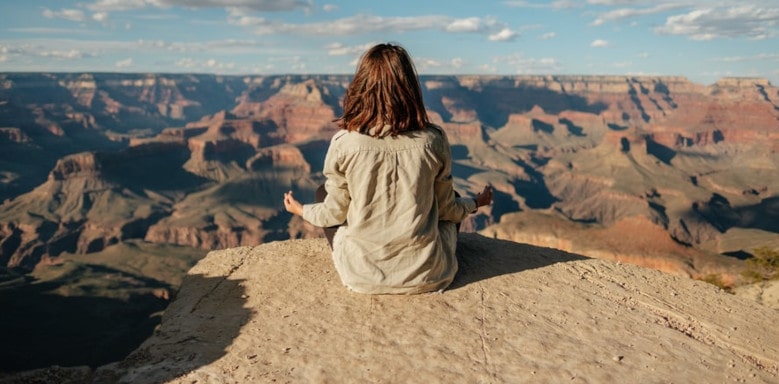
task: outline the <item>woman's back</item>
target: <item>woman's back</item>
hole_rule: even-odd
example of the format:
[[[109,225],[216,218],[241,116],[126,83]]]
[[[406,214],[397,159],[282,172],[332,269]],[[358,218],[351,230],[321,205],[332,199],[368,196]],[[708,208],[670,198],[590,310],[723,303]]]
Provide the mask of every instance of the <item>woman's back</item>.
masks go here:
[[[326,161],[325,174],[330,184],[327,188],[330,200],[319,206],[306,206],[303,217],[310,222],[327,224],[340,221],[344,213],[346,220],[336,234],[333,244],[335,265],[345,284],[355,290],[367,293],[412,293],[444,288],[454,276],[458,265],[454,256],[455,233],[448,233],[449,240],[442,242],[439,224],[439,200],[436,194],[452,194],[451,183],[447,184],[449,154],[447,141],[442,131],[434,127],[407,132],[394,136],[374,137],[356,132],[342,131],[333,137]],[[446,214],[460,219],[476,208],[467,204],[453,204],[453,198],[449,202]],[[347,201],[345,212],[335,207]]]
[[[455,225],[480,206],[489,204],[492,194],[488,187],[474,199],[455,198],[452,185],[450,148],[444,132],[429,123],[413,63],[404,48],[390,44],[379,44],[368,50],[363,56],[343,100],[344,114],[338,121],[342,130],[332,138],[324,166],[326,196],[321,203],[301,205],[288,191],[283,200],[287,210],[320,227],[338,227],[332,242],[335,265],[344,284],[356,291],[366,293],[421,293],[445,288],[453,279],[457,269]]]

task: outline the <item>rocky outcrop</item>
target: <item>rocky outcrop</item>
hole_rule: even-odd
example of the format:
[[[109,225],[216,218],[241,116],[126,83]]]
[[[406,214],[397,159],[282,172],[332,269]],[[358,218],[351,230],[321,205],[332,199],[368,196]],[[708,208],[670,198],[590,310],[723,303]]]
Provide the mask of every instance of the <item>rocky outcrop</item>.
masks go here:
[[[765,330],[775,322],[776,311],[729,294],[708,284],[626,264],[587,258],[556,250],[463,234],[458,244],[459,272],[452,286],[442,293],[411,296],[374,296],[351,293],[340,284],[324,240],[287,241],[213,252],[190,270],[174,302],[167,308],[158,331],[124,361],[104,366],[93,372],[76,369],[70,372],[76,382],[162,383],[221,382],[382,382],[632,382],[657,381],[770,383],[779,379],[779,335]],[[25,374],[27,379],[64,373],[58,368]]]

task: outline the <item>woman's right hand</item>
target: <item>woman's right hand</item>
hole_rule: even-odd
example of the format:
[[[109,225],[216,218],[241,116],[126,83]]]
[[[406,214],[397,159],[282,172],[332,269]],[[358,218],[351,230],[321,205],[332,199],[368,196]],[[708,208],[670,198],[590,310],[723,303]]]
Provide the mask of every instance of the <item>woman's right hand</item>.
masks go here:
[[[486,185],[481,193],[477,194],[475,198],[476,203],[477,207],[485,206],[491,204],[493,197],[493,192],[491,186]]]

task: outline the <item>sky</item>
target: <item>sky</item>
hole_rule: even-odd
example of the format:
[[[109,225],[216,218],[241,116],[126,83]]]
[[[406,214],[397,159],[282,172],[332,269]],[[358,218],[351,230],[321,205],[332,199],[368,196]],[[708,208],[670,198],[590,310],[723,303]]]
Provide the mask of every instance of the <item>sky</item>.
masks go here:
[[[236,75],[288,74],[352,74],[360,54],[375,43],[394,42],[404,46],[410,53],[420,74],[485,74],[683,76],[697,83],[711,84],[724,77],[762,77],[779,86],[779,0],[546,0],[395,0],[389,1],[237,0],[0,0],[0,72],[91,72],[210,73]]]

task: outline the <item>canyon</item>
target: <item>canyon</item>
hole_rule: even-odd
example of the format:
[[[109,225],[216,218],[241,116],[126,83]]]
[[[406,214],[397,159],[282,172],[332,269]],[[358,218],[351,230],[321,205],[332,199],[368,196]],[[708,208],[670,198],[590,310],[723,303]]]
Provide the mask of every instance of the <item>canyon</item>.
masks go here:
[[[65,270],[77,277],[57,280],[59,292],[78,282],[77,274],[99,265],[133,284],[110,286],[115,290],[125,286],[134,298],[149,298],[151,313],[174,292],[186,270],[208,251],[287,240],[321,237],[320,230],[284,212],[281,194],[291,189],[304,201],[312,201],[316,187],[323,182],[322,166],[350,75],[225,76],[182,74],[154,74],[0,73],[0,295],[63,276]],[[707,86],[680,77],[578,76],[424,76],[420,79],[430,119],[446,131],[452,148],[454,185],[461,194],[473,194],[488,182],[495,190],[494,203],[463,223],[462,230],[486,236],[656,269],[673,275],[713,281],[728,289],[749,283],[742,273],[757,248],[779,249],[779,88],[759,78],[726,78]],[[165,264],[169,254],[181,255],[175,265]],[[130,263],[133,258],[145,260],[146,269]],[[102,292],[107,287],[96,281],[92,292]]]

